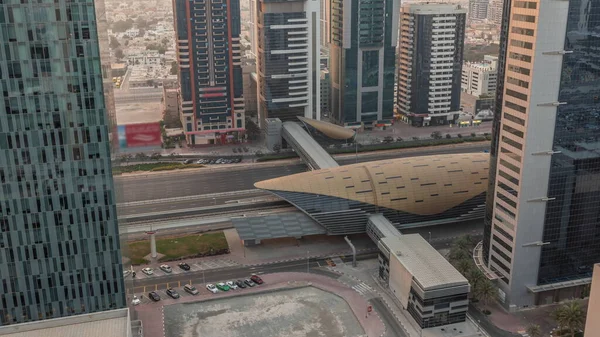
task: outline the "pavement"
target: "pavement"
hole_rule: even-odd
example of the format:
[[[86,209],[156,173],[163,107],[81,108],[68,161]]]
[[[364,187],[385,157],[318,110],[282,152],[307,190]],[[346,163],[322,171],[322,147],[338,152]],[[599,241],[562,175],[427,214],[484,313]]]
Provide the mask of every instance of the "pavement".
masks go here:
[[[260,181],[308,171],[306,166],[296,159],[277,162],[246,164],[234,164],[176,171],[145,173],[123,175],[114,177],[118,202],[121,203],[217,193],[254,189],[254,183]],[[391,150],[361,154],[357,156],[350,154],[335,157],[341,165],[386,159],[441,154],[479,152],[490,147],[488,142],[484,144],[476,143],[475,144],[467,143],[444,146]],[[169,209],[172,205],[162,204]]]
[[[343,285],[333,278],[313,273],[284,272],[280,273],[266,274],[261,276],[266,283],[250,288],[234,290],[212,294],[205,289],[199,288],[200,294],[196,296],[186,294],[181,291],[177,291],[182,295],[180,299],[171,299],[161,290],[159,294],[163,300],[157,303],[150,303],[146,296],[142,299],[143,304],[133,307],[133,316],[142,320],[146,337],[172,337],[165,328],[164,317],[169,315],[169,306],[174,305],[180,306],[188,303],[201,301],[206,305],[212,305],[216,299],[225,299],[234,297],[241,293],[256,296],[269,292],[296,290],[302,287],[310,286],[335,295],[343,299],[350,308],[355,319],[359,323],[367,336],[382,336],[387,329],[376,311],[367,315],[366,309],[369,304],[366,299],[357,292]]]

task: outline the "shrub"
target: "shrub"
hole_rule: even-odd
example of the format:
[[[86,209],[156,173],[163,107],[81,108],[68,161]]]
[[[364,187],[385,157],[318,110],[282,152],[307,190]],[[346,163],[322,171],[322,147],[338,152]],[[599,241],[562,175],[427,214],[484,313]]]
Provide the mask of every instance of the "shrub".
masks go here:
[[[471,137],[476,137],[476,133],[471,133]]]
[[[462,134],[457,134],[457,137],[462,139],[463,135],[462,137]]]
[[[450,134],[446,134],[446,139],[451,139],[452,138]]]
[[[414,141],[418,141],[419,139],[419,137],[413,137],[412,138]]]
[[[436,139],[442,139],[442,135],[440,131],[435,131],[431,133],[431,138],[438,140]]]

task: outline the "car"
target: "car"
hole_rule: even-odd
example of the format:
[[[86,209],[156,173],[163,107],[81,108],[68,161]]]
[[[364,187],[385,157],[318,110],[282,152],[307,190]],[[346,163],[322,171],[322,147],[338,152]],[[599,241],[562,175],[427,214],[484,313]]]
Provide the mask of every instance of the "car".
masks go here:
[[[264,283],[264,281],[257,275],[252,275],[250,279],[257,284],[259,284],[259,285]]]
[[[161,299],[158,293],[157,293],[153,291],[149,293],[148,296],[152,301],[157,302],[161,300]]]
[[[190,294],[194,295],[198,295],[199,293],[198,289],[192,285],[190,284],[186,284],[184,287],[184,291],[188,292]]]
[[[249,279],[245,279],[244,282],[247,286],[252,287],[256,286],[255,285],[254,282],[253,282]]]
[[[178,264],[178,265],[181,269],[185,271],[189,271],[191,268],[187,263],[183,262],[181,263]]]
[[[172,273],[172,270],[170,266],[165,264],[161,265],[160,264],[160,269],[166,273]]]
[[[166,290],[166,294],[174,299],[178,299],[180,296],[176,290],[172,288],[170,288]]]
[[[201,160],[197,160],[196,163],[199,164],[203,164],[203,160],[199,159]]]
[[[130,270],[124,270],[123,273],[123,277],[125,278],[133,272]]]
[[[194,162],[190,159],[187,159],[183,161],[183,164],[190,164]]]
[[[218,283],[217,282],[216,286],[218,289],[222,291],[226,291],[230,290],[230,287],[224,283],[222,282]]]
[[[235,283],[238,287],[242,289],[246,288],[246,286],[242,280],[237,280]]]
[[[227,281],[226,284],[230,289],[238,289],[238,286],[232,281]]]
[[[140,304],[141,304],[141,300],[136,296],[134,295],[133,299],[132,300],[132,305],[136,306]]]
[[[146,267],[148,268],[143,268],[142,271],[144,274],[149,275],[153,275],[153,273],[154,273],[152,268]]]
[[[213,293],[215,294],[218,293],[218,289],[214,286],[216,285],[211,284],[207,284],[206,286],[207,290],[208,290]]]

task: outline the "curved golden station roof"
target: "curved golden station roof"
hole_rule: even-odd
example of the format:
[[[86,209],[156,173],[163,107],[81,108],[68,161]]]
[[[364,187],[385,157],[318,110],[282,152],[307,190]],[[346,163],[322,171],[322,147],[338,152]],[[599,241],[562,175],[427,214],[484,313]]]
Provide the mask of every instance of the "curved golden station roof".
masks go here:
[[[396,159],[354,164],[339,167],[296,174],[255,183],[256,188],[273,191],[297,192],[330,196],[348,199],[419,215],[432,215],[444,212],[482,193],[486,192],[489,166],[489,153],[469,153],[461,154],[439,155]]]
[[[298,117],[301,121],[313,127],[330,138],[338,140],[344,140],[349,139],[355,136],[355,132],[352,130],[341,126],[326,122],[312,119],[300,116]]]

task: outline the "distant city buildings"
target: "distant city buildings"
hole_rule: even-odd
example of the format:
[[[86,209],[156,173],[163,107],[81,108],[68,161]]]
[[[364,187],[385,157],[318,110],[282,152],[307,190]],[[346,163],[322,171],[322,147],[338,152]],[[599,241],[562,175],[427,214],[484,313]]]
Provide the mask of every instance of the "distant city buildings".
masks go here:
[[[330,110],[330,75],[328,69],[321,69],[320,72],[320,108],[322,116],[328,115]]]
[[[0,299],[0,326],[102,311],[126,307],[126,301],[116,208],[115,191],[112,177],[110,152],[114,113],[111,86],[105,93],[102,85],[110,82],[106,27],[103,1],[82,0],[75,3],[65,0],[56,0],[50,7],[26,2],[4,2],[0,7],[3,13],[11,13],[3,25],[6,36],[0,47],[3,56],[0,60],[0,85],[3,89],[5,106],[0,113],[1,136],[0,145]]]
[[[498,57],[485,54],[483,62],[464,62],[462,69],[462,80],[461,85],[462,91],[474,96],[478,97],[482,95],[492,94],[495,92],[497,83],[497,69]]]
[[[393,118],[395,63],[395,53],[398,35],[398,21],[400,9],[400,0],[375,0],[364,3],[358,0],[331,0],[330,24],[331,28],[329,49],[330,57],[329,67],[331,82],[331,120],[341,125],[357,122],[371,123],[375,121]]]
[[[600,19],[596,14],[599,5],[585,2],[547,2],[511,1],[503,14],[505,18],[500,49],[496,115],[490,165],[490,182],[482,248],[483,263],[490,277],[498,279],[500,303],[510,310],[552,303],[566,299],[582,297],[591,280],[593,264],[600,261],[600,228],[597,221],[600,216],[600,122],[599,104],[600,90],[598,71],[600,59],[595,49],[598,45],[588,42],[596,39],[595,27],[600,26]]]
[[[261,128],[266,118],[278,118],[282,121],[296,121],[298,116],[320,119],[320,89],[319,72],[320,46],[318,42],[320,35],[320,2],[311,0],[283,1],[274,1],[258,0],[256,25],[257,29],[257,64],[258,86],[258,106]]]
[[[468,8],[469,14],[469,20],[470,22],[475,21],[485,20],[487,17],[489,0],[469,0],[469,10]]]
[[[211,144],[222,142],[227,135],[243,131],[245,126],[243,88],[240,48],[240,6],[238,0],[226,2],[219,0],[173,0],[176,33],[181,101],[182,122],[187,143],[191,145],[202,144]]]
[[[434,3],[414,3],[402,5],[400,17],[400,33],[398,63],[396,108],[403,121],[416,126],[436,125],[452,123],[459,117],[464,37],[465,31],[466,10],[457,5]]]
[[[497,25],[500,25],[502,21],[503,1],[504,0],[490,0],[487,11],[487,17],[488,21]]]

